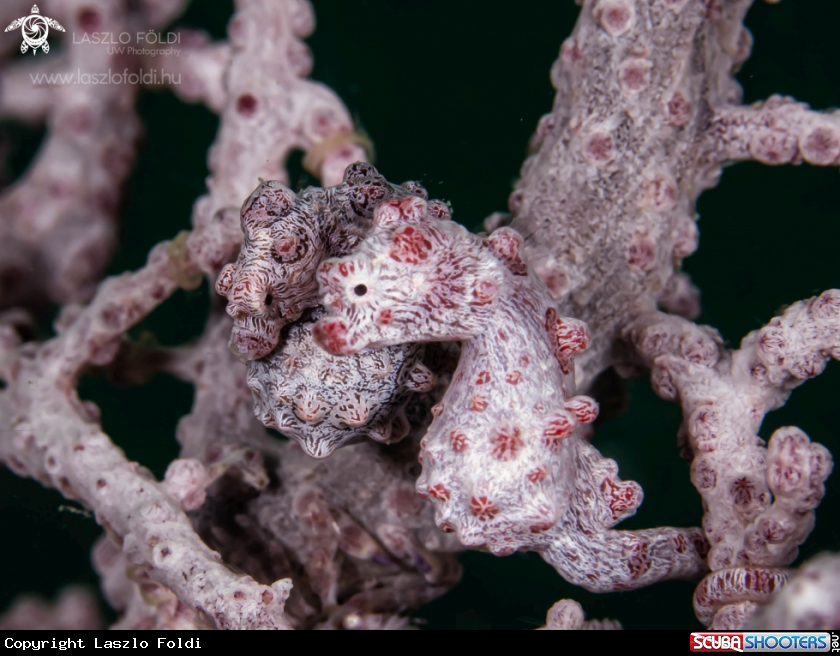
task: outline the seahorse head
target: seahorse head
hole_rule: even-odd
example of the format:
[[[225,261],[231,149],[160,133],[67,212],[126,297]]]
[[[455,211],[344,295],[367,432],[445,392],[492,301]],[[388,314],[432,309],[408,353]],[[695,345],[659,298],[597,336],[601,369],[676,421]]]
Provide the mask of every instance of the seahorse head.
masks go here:
[[[405,342],[468,339],[481,331],[483,319],[490,315],[503,283],[498,262],[484,253],[481,239],[448,219],[449,214],[445,204],[412,196],[384,201],[375,209],[373,230],[355,253],[347,257],[325,260],[318,269],[321,299],[330,316],[319,321],[314,330],[315,340],[331,353],[350,354],[368,346],[381,347]]]
[[[312,203],[299,203],[298,196],[277,181],[262,182],[242,206],[241,217],[244,242],[236,263],[225,266],[220,273],[216,287],[217,291],[228,298],[227,311],[235,320],[230,346],[239,356],[247,360],[259,359],[271,352],[278,344],[281,327],[300,317],[304,309],[314,305],[317,289],[314,272],[324,253],[323,241],[317,228],[319,223],[307,214]]]

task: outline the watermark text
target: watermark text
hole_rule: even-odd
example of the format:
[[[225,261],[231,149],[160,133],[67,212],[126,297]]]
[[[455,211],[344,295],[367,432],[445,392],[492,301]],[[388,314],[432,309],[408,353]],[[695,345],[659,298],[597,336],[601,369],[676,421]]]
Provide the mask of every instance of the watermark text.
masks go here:
[[[141,69],[137,71],[131,71],[126,68],[123,72],[87,73],[78,69],[74,72],[66,73],[50,73],[30,74],[31,83],[36,86],[62,86],[85,85],[117,85],[121,84],[157,86],[167,85],[172,86],[181,85],[181,74],[166,73],[164,69],[147,71]]]

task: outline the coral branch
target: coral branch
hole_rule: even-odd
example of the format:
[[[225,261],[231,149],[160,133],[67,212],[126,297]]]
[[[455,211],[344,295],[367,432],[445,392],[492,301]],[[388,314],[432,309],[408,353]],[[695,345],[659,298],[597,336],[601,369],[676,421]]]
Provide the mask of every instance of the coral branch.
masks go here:
[[[572,600],[565,599],[557,602],[549,609],[546,618],[546,624],[540,630],[618,630],[622,628],[620,623],[614,620],[585,620],[584,612],[580,604]]]
[[[144,69],[156,71],[161,85],[168,84],[174,93],[185,102],[201,102],[214,112],[222,113],[228,100],[228,94],[225,85],[225,75],[232,61],[232,48],[227,42],[211,43],[208,36],[201,31],[184,29],[178,32],[179,53],[177,57],[161,57],[168,47],[162,45],[155,50],[154,56],[147,56],[144,60]]]
[[[725,351],[715,331],[672,316],[652,314],[627,327],[626,334],[651,370],[654,389],[661,397],[681,402],[685,419],[684,430],[692,457],[691,478],[704,500],[704,529],[711,544],[709,563],[712,570],[750,565],[776,567],[790,564],[813,526],[815,509],[824,494],[824,482],[832,468],[831,454],[822,446],[811,442],[801,430],[788,426],[774,432],[766,449],[757,432],[765,414],[783,405],[793,388],[822,371],[828,359],[840,354],[840,291],[830,290],[815,298],[794,304],[759,331],[748,334],[738,351]],[[709,611],[703,611],[703,618],[710,620]]]
[[[98,630],[103,628],[95,596],[85,588],[70,587],[61,592],[53,604],[49,604],[36,597],[27,596],[17,599],[14,604],[0,619],[0,630]]]
[[[32,80],[39,79],[43,80],[47,76],[63,73],[67,64],[59,59],[43,59],[35,60],[28,59],[5,67],[0,78],[0,116],[36,125],[45,123],[55,105],[55,90],[45,83],[37,85]]]
[[[767,606],[759,611],[747,627],[753,630],[777,630],[781,628],[802,631],[831,630],[840,625],[840,557],[835,554],[824,554],[813,559],[806,563],[796,572],[792,573],[790,581],[781,592],[776,595]]]
[[[50,132],[28,173],[0,196],[0,307],[16,304],[36,305],[45,299],[63,303],[89,300],[113,249],[120,189],[132,167],[140,126],[135,111],[137,86],[129,83],[98,85],[77,78],[81,71],[93,81],[116,70],[134,72],[140,61],[139,56],[119,52],[104,45],[82,40],[45,64],[25,62],[6,68],[0,81],[0,106],[13,116],[46,121]],[[57,4],[55,14],[72,34],[83,35],[93,31],[110,34],[126,33],[154,24],[141,12],[107,0],[70,0]],[[177,11],[185,2],[169,2],[171,11]],[[32,78],[37,74],[57,74],[61,78]],[[25,274],[34,266],[40,273],[36,277]]]
[[[92,556],[93,565],[101,580],[102,589],[107,602],[121,615],[118,621],[111,629],[146,630],[150,629],[187,630],[209,627],[208,623],[201,621],[195,611],[183,603],[169,590],[151,579],[146,570],[129,562],[122,551],[105,536],[94,545]]]
[[[754,158],[769,163],[808,161],[817,165],[836,164],[840,151],[840,126],[836,113],[812,113],[805,105],[777,97],[751,107],[740,106],[741,90],[732,73],[749,55],[751,37],[741,22],[752,0],[725,2],[703,0],[635,2],[628,0],[585,0],[574,34],[565,41],[550,76],[557,92],[553,110],[541,119],[532,143],[533,155],[526,160],[510,203],[514,227],[526,236],[526,255],[559,303],[559,313],[585,320],[593,334],[592,347],[578,359],[583,390],[597,374],[618,362],[614,345],[623,327],[657,305],[686,316],[697,316],[698,304],[686,278],[677,276],[682,260],[696,250],[698,238],[694,205],[699,193],[717,184],[723,161]]]
[[[141,5],[151,27],[157,29],[164,27],[177,17],[183,10],[186,4],[185,0],[141,0]]]
[[[695,593],[694,606],[698,619],[704,624],[720,629],[730,629],[741,628],[737,626],[714,626],[719,623],[724,624],[718,616],[722,609],[727,609],[732,605],[739,605],[745,602],[765,602],[787,582],[787,575],[773,568],[747,567],[735,567],[716,571],[706,577],[700,584]],[[741,623],[744,618],[741,613],[735,613],[735,618]],[[742,610],[748,612],[755,607],[746,607]],[[731,617],[731,612],[727,614],[727,619]]]
[[[197,260],[205,272],[216,275],[224,264],[233,260],[242,238],[239,228],[239,209],[259,178],[289,183],[283,164],[294,148],[319,154],[311,169],[327,186],[339,183],[346,165],[366,159],[364,150],[357,142],[349,115],[335,94],[323,85],[305,79],[312,67],[311,54],[302,40],[314,30],[314,19],[310,5],[304,0],[236,0],[236,12],[229,25],[230,64],[225,74],[226,97],[219,134],[209,156],[211,174],[208,180],[208,194],[197,201],[193,215],[193,226],[205,228],[193,234],[191,247],[197,254]],[[217,69],[214,61],[201,65],[196,61],[192,67],[206,75]],[[211,49],[206,52],[207,59],[217,59],[220,51]],[[208,76],[203,83],[210,89],[214,83]],[[197,94],[215,98],[215,94],[202,91]],[[190,55],[199,59],[202,54],[197,52]]]
[[[774,96],[765,101],[748,107],[729,107],[716,112],[707,135],[716,157],[721,162],[736,160],[756,160],[765,164],[800,163],[804,160],[810,164],[828,166],[840,164],[840,111],[822,113],[813,111],[807,105],[786,97]]]
[[[92,403],[79,401],[73,388],[80,369],[87,363],[105,364],[115,355],[119,336],[176,289],[166,243],[153,249],[146,268],[105,282],[89,307],[79,312],[65,312],[59,323],[60,335],[33,352],[26,344],[20,347],[17,359],[8,367],[7,389],[0,393],[0,415],[9,421],[0,444],[0,456],[18,474],[31,476],[88,506],[133,564],[142,566],[154,580],[172,590],[183,601],[220,628],[289,628],[282,609],[290,588],[289,580],[278,581],[271,586],[259,585],[249,577],[236,575],[219,563],[219,556],[201,542],[180,507],[146,470],[129,461],[98,428],[98,410]]]

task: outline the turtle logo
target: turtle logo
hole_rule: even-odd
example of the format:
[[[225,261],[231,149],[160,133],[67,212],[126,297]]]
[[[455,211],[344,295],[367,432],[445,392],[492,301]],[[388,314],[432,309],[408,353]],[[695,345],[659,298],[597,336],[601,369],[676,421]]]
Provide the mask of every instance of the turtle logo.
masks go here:
[[[49,52],[49,46],[47,39],[50,27],[63,33],[65,30],[58,22],[53,19],[41,16],[37,5],[33,5],[31,14],[27,16],[14,20],[4,31],[7,32],[14,30],[21,26],[24,43],[21,44],[21,52],[26,53],[30,47],[34,55],[40,46],[45,54]]]

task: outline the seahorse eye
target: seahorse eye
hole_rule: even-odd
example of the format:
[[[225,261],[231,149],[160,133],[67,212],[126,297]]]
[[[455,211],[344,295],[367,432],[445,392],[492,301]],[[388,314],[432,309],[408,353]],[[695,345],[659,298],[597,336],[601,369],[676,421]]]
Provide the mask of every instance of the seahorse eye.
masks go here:
[[[363,296],[368,292],[367,287],[363,284],[358,284],[354,289],[354,293],[358,296]]]

